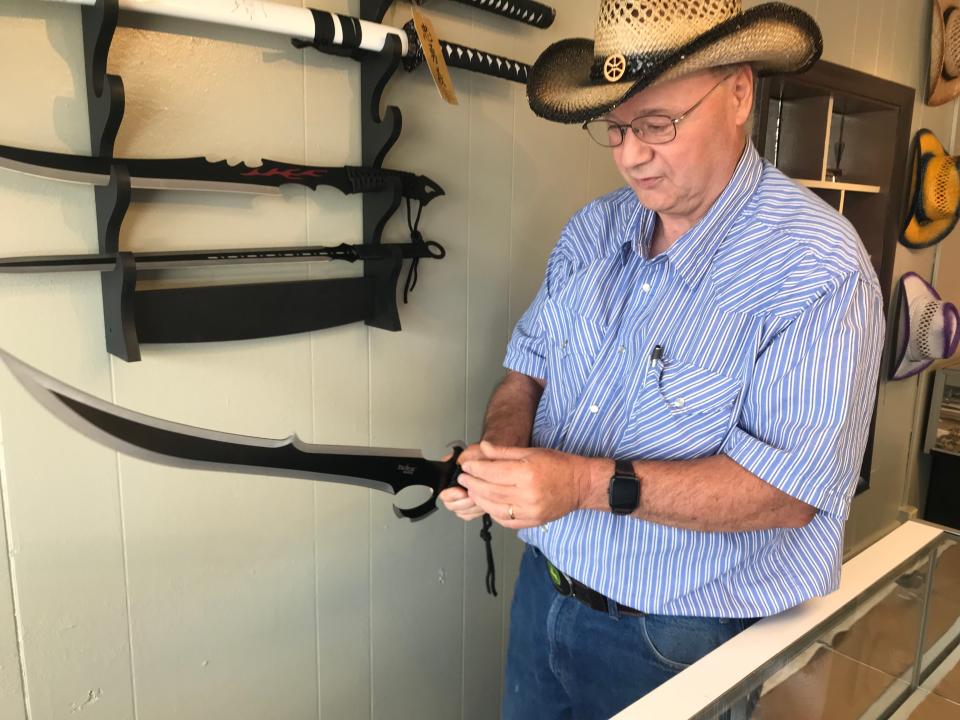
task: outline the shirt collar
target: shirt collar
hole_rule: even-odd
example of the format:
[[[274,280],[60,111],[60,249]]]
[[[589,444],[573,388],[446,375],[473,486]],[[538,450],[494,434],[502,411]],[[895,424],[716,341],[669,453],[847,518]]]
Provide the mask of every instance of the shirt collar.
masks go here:
[[[694,287],[700,282],[710,265],[716,251],[726,236],[728,231],[757,187],[763,168],[763,162],[752,143],[748,141],[740,159],[728,184],[703,218],[692,228],[678,238],[663,254],[689,287]],[[640,214],[637,235],[640,255],[649,259],[649,249],[656,218],[655,212],[644,209]]]

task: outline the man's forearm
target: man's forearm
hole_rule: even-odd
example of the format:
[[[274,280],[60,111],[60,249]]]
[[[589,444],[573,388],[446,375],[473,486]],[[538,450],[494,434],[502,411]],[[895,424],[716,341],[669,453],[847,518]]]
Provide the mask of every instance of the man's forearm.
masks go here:
[[[641,483],[641,501],[635,517],[661,524],[690,530],[718,532],[759,530],[780,527],[801,527],[811,520],[816,509],[783,493],[746,470],[725,455],[718,455],[701,459],[673,461],[634,461],[634,469]],[[581,495],[585,509],[609,510],[607,491],[609,480],[613,472],[613,461],[601,459],[590,460],[589,491]]]
[[[529,447],[534,418],[544,386],[542,381],[514,371],[509,371],[492,395],[487,408],[484,424],[483,439],[497,445],[517,447]]]

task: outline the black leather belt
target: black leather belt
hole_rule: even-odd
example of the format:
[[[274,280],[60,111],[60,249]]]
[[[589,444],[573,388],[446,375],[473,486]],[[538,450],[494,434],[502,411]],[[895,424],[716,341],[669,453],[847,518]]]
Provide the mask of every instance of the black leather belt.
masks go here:
[[[547,571],[553,585],[559,594],[573,597],[590,608],[604,613],[609,612],[609,605],[613,603],[622,615],[643,616],[643,612],[621,604],[594,590],[565,574],[557,568],[545,557]]]

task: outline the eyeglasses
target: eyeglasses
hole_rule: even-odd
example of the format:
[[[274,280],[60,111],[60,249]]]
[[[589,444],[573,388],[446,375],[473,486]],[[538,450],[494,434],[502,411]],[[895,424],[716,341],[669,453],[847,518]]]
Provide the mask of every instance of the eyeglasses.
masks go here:
[[[634,119],[628,124],[621,124],[605,119],[599,119],[588,121],[582,126],[594,141],[604,147],[613,148],[623,144],[627,129],[631,130],[637,138],[648,144],[663,144],[671,142],[676,138],[678,124],[689,116],[717,88],[735,73],[730,73],[718,82],[691,107],[677,117],[656,114],[640,116]]]

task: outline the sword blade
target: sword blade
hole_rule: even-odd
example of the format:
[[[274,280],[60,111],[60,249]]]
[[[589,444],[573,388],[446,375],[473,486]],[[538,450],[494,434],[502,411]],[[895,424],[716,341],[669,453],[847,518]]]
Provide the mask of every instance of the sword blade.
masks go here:
[[[81,391],[42,372],[0,349],[0,357],[29,394],[59,419],[91,440],[129,456],[172,467],[333,482],[364,487],[393,494],[411,486],[422,486],[434,491],[431,500],[412,510],[395,509],[399,515],[419,520],[435,508],[436,495],[450,480],[455,464],[426,460],[418,450],[307,444],[294,435],[284,439],[268,439],[227,433],[176,423],[123,408]],[[416,517],[407,514],[422,511]]]

